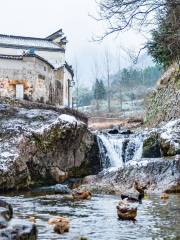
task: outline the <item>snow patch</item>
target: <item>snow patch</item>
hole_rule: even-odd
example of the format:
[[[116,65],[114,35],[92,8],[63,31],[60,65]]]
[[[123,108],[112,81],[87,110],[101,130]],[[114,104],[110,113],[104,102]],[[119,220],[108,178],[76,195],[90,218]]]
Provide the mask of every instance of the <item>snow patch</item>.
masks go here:
[[[142,160],[138,162],[139,161],[131,160],[133,161],[129,161],[126,165],[127,166],[136,166],[143,167],[141,166],[146,167],[148,165],[149,161],[147,160]]]
[[[63,121],[71,123],[73,123],[77,122],[77,119],[73,116],[65,114],[61,114],[59,118],[60,119]]]
[[[167,129],[172,128],[178,125],[180,125],[180,119],[176,119],[178,120],[173,120],[165,124],[165,127],[164,125],[163,129]]]

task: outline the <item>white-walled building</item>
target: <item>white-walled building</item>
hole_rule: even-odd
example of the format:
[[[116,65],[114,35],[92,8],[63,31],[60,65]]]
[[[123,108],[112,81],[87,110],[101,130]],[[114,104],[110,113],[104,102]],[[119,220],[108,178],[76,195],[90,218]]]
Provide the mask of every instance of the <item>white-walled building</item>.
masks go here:
[[[5,35],[0,35],[0,96],[5,97],[9,97],[29,100],[32,101],[42,102],[52,104],[59,106],[72,106],[72,94],[71,92],[74,74],[72,68],[65,60],[65,53],[67,40],[61,29],[45,38],[40,38]]]

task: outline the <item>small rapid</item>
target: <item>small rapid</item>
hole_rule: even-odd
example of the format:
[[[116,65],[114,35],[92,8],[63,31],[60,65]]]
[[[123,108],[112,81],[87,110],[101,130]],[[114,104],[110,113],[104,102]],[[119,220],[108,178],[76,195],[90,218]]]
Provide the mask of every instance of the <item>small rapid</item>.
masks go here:
[[[142,157],[144,136],[142,133],[126,134],[117,134],[101,133],[97,135],[97,138],[99,149],[101,161],[102,169],[107,169],[112,168],[117,169],[124,166],[130,161],[140,161]]]

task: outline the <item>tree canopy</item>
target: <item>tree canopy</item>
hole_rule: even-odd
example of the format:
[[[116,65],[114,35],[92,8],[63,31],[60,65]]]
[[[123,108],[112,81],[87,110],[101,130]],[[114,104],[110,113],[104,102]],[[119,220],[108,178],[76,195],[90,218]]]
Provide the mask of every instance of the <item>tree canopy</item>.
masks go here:
[[[94,98],[97,100],[101,100],[105,99],[106,95],[106,91],[103,81],[101,80],[96,79],[96,81],[94,87]]]
[[[167,11],[164,17],[159,16],[159,24],[157,29],[152,31],[152,40],[147,43],[148,50],[149,52],[155,60],[156,62],[164,66],[164,67],[168,67],[173,61],[180,61],[180,6],[177,5],[172,8],[168,6]]]

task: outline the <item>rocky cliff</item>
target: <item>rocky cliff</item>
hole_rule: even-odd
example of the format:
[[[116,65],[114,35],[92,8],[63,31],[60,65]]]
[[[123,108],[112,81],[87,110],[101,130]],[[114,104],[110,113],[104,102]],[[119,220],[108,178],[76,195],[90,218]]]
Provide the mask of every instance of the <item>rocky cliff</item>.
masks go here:
[[[86,124],[73,116],[66,114],[62,114],[60,110],[43,108],[31,107],[20,106],[9,104],[0,103],[0,190],[19,189],[39,185],[61,182],[70,177],[82,177],[99,171],[100,165],[98,157],[98,150],[95,137],[88,129]]]
[[[167,122],[168,121],[172,119],[175,119],[180,117],[180,66],[176,63],[174,63],[162,76],[158,82],[156,90],[155,90],[147,97],[146,102],[146,113],[145,122],[147,126],[154,126],[158,124],[163,121]]]

